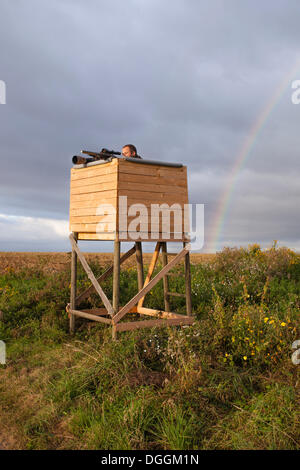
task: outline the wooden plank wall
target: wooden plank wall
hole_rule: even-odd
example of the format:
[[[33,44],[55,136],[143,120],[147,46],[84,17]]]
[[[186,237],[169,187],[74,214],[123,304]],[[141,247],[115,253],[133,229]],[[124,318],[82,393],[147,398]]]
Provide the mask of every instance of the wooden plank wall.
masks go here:
[[[184,205],[188,203],[187,170],[185,166],[179,168],[156,165],[149,165],[140,163],[136,164],[125,160],[119,160],[118,196],[127,196],[127,201],[128,207],[133,204],[142,203],[147,207],[149,216],[145,220],[142,216],[143,221],[148,222],[148,231],[143,233],[143,240],[149,241],[154,240],[156,241],[167,240],[162,238],[161,225],[152,224],[152,229],[159,230],[158,237],[153,238],[151,235],[150,214],[151,204],[167,204],[170,206],[176,204],[183,209]],[[174,233],[173,214],[171,214],[170,232],[170,240],[174,240]],[[183,235],[184,229],[184,220],[182,220],[182,229],[176,240],[186,240]],[[136,216],[128,216],[128,226]],[[119,236],[125,235],[120,231],[120,227],[117,225]]]
[[[116,215],[113,210],[107,212],[108,215],[103,216],[99,215],[98,208],[100,204],[109,204],[117,211],[117,200],[118,162],[115,158],[112,162],[104,163],[98,165],[82,168],[71,168],[70,198],[70,232],[78,232],[78,239],[93,239],[114,240],[116,228]],[[110,223],[110,227],[104,226],[102,231],[99,225],[97,230],[97,224],[105,218]]]
[[[104,218],[96,213],[99,204],[109,203],[116,209],[117,213],[123,209],[118,204],[118,196],[127,196],[127,207],[141,203],[148,208],[148,216],[142,218],[142,223],[149,223],[140,240],[166,240],[161,233],[161,224],[152,224],[152,230],[159,231],[153,239],[151,235],[150,212],[151,204],[166,204],[170,206],[176,204],[183,209],[184,205],[188,203],[187,170],[184,166],[180,168],[129,162],[121,159],[114,159],[112,162],[85,168],[71,170],[70,223],[70,230],[78,233],[78,239],[93,239],[112,240],[116,239],[127,240],[133,240],[130,236],[124,239],[124,233],[118,223],[118,218],[111,214],[105,217],[110,223],[114,230],[108,231],[107,227],[103,227],[103,232],[99,232],[99,225],[97,231],[97,225]],[[170,229],[171,229],[170,240],[180,241],[187,240],[184,236],[184,220],[182,220],[182,230],[174,236],[174,219],[172,210]],[[128,217],[128,224],[138,216],[139,212]]]

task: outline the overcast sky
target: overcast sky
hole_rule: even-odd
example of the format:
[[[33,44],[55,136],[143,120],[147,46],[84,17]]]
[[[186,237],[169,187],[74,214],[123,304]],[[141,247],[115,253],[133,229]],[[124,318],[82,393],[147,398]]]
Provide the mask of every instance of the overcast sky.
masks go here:
[[[300,251],[299,213],[300,209],[299,161],[300,141],[300,106],[291,103],[292,81],[300,78],[300,67],[295,66],[300,56],[300,3],[296,0],[265,0],[261,2],[251,0],[109,0],[0,0],[0,79],[6,83],[6,104],[0,104],[0,251],[69,251],[68,232],[69,176],[71,157],[82,148],[94,150],[104,147],[120,149],[124,143],[133,142],[144,158],[186,163],[188,167],[190,202],[205,204],[205,252],[228,246],[244,246],[256,242],[265,247],[271,246],[273,240]],[[233,179],[235,165],[255,124],[269,104],[270,112],[256,136],[241,168]],[[217,238],[220,210],[229,186],[231,193],[221,229]],[[95,248],[101,252],[109,246],[105,243]],[[278,99],[270,106],[279,89]],[[95,249],[88,243],[88,251]]]

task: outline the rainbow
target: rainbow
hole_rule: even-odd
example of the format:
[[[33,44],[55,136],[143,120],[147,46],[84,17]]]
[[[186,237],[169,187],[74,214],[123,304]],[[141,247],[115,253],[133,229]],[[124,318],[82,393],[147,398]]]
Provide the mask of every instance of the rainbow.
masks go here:
[[[243,144],[235,159],[232,167],[224,190],[220,199],[212,225],[212,235],[210,239],[209,246],[212,246],[213,251],[217,252],[217,246],[221,236],[232,198],[237,179],[242,168],[254,147],[269,117],[276,106],[279,102],[287,88],[291,86],[291,82],[299,69],[300,65],[300,61],[298,57],[295,63],[290,71],[284,78],[276,89],[271,98],[267,103],[259,114]]]

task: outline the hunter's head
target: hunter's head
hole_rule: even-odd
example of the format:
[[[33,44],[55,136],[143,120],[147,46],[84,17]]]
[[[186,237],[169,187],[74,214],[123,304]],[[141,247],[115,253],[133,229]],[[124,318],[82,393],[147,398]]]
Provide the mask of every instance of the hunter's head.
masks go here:
[[[131,144],[127,144],[123,146],[122,151],[122,155],[125,157],[135,158],[137,155],[137,150],[135,146]]]

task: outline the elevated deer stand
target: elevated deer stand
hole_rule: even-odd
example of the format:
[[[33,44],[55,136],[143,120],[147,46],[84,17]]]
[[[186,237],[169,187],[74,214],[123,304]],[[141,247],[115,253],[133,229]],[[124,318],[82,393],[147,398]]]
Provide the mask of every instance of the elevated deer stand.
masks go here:
[[[117,332],[149,327],[159,327],[175,325],[188,325],[193,324],[191,298],[191,286],[189,240],[186,229],[187,225],[183,218],[178,233],[178,225],[172,222],[167,240],[164,233],[160,232],[160,224],[153,229],[153,220],[147,215],[139,219],[146,230],[138,232],[140,240],[136,241],[136,233],[131,232],[131,223],[137,216],[126,211],[133,204],[142,203],[148,210],[155,204],[168,204],[170,215],[175,210],[180,210],[188,203],[186,167],[180,164],[170,164],[141,160],[113,158],[110,162],[97,162],[84,165],[76,165],[71,171],[70,224],[72,252],[71,271],[71,299],[66,309],[70,319],[70,332],[74,333],[76,316],[103,323],[112,326],[112,335],[115,340]],[[97,280],[78,246],[78,240],[114,240],[114,263]],[[139,292],[123,306],[119,306],[120,274],[120,265],[135,253],[136,257]],[[164,311],[143,307],[145,296],[162,278],[164,285]],[[170,272],[183,258],[185,267],[185,294],[169,291],[168,276],[179,274]],[[78,258],[93,285],[77,296],[77,260]],[[143,267],[142,242],[153,242],[154,240],[156,244],[145,281]],[[89,297],[94,288],[104,304],[102,308],[79,310],[80,303]],[[186,315],[170,312],[170,296],[182,296],[186,298]],[[168,259],[167,242],[179,242],[183,242],[183,248],[170,262]],[[111,303],[102,288],[100,283],[113,274],[113,298]],[[154,317],[156,319],[122,322],[122,318],[131,313]],[[129,251],[121,256],[120,251],[121,241],[133,241],[134,245]],[[163,269],[156,276],[152,276],[161,250]],[[126,196],[126,207],[120,203],[122,197]],[[106,203],[105,215],[100,211]],[[122,219],[121,214],[126,216],[126,225]],[[169,207],[176,203],[175,209]]]

